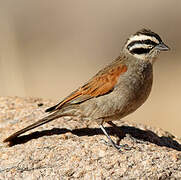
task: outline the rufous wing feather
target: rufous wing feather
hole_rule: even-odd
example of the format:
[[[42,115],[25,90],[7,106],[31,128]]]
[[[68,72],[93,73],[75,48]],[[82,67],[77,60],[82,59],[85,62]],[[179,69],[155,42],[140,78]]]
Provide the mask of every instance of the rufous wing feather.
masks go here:
[[[90,80],[84,85],[75,91],[66,98],[63,101],[56,105],[46,110],[46,112],[51,112],[61,108],[65,105],[68,104],[74,104],[82,102],[91,98],[100,96],[105,94],[109,92],[113,89],[116,84],[118,80],[119,76],[127,71],[127,66],[122,64],[118,65],[115,65],[108,69],[106,68],[102,71],[97,74]]]

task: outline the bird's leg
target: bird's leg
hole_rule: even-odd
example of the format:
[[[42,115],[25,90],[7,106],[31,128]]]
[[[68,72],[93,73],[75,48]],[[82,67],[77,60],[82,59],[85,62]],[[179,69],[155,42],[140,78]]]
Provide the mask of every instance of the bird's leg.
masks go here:
[[[125,134],[121,131],[119,127],[111,121],[106,122],[113,127],[113,128],[116,132],[119,138],[122,139],[123,138]]]
[[[104,134],[105,134],[109,141],[112,146],[113,147],[120,151],[120,149],[122,146],[117,145],[111,138],[108,134],[103,126],[104,125],[100,125],[100,127]]]
[[[125,135],[125,133],[123,133],[119,127],[111,121],[106,122],[113,127],[116,132],[118,136],[118,137],[122,139]],[[141,143],[141,141],[137,140],[130,135],[129,137],[133,140],[133,141],[139,143],[137,142]],[[126,145],[125,144],[125,146],[126,146]]]

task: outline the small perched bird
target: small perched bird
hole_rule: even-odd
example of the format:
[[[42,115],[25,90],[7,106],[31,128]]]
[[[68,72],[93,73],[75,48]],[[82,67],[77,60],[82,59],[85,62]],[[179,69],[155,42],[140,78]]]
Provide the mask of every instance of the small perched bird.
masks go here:
[[[73,92],[61,102],[54,106],[49,108],[44,112],[50,113],[50,114],[36,122],[16,132],[3,141],[6,142],[11,141],[21,134],[27,131],[61,117],[69,116],[77,119],[80,121],[87,119],[94,121],[96,121],[108,139],[111,145],[117,149],[121,148],[113,141],[104,128],[103,123],[106,122],[114,127],[116,125],[111,121],[119,120],[124,117],[133,112],[145,102],[149,95],[151,90],[153,78],[153,72],[152,67],[155,60],[161,51],[168,51],[169,47],[165,45],[158,34],[146,29],[142,29],[129,37],[119,55],[116,59],[100,71],[82,86]]]

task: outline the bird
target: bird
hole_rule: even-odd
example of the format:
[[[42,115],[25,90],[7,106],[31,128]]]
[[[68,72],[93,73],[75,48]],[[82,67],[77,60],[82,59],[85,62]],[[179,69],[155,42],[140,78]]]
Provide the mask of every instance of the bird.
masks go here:
[[[147,99],[151,91],[153,79],[153,65],[161,51],[167,51],[171,49],[164,43],[159,35],[149,29],[144,28],[131,35],[126,41],[118,57],[102,69],[82,86],[81,86],[66,97],[59,103],[45,110],[48,115],[42,118],[36,122],[14,133],[4,140],[4,142],[11,142],[20,135],[30,130],[56,119],[62,117],[71,117],[80,121],[89,120],[97,122],[101,129],[108,139],[109,144],[120,151],[121,146],[114,142],[107,132],[103,123],[107,123],[115,128],[117,126],[111,121],[117,121],[132,113],[140,107]]]

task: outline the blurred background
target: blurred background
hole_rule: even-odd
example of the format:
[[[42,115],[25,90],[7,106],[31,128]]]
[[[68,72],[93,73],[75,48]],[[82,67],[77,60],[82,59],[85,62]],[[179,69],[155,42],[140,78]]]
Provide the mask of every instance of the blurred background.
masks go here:
[[[19,96],[23,97],[28,96],[52,99],[58,102],[72,91],[90,78],[101,68],[118,56],[121,48],[129,35],[142,28],[149,28],[158,33],[166,44],[171,47],[171,51],[163,53],[155,64],[154,69],[154,85],[150,97],[142,107],[133,114],[123,119],[159,127],[168,131],[177,136],[181,136],[181,119],[180,115],[181,99],[181,16],[181,0],[154,0],[150,1],[140,0],[135,1],[129,0],[75,0],[33,0],[29,1],[19,0],[14,1],[8,0],[4,1],[0,0],[0,7],[0,96]]]

